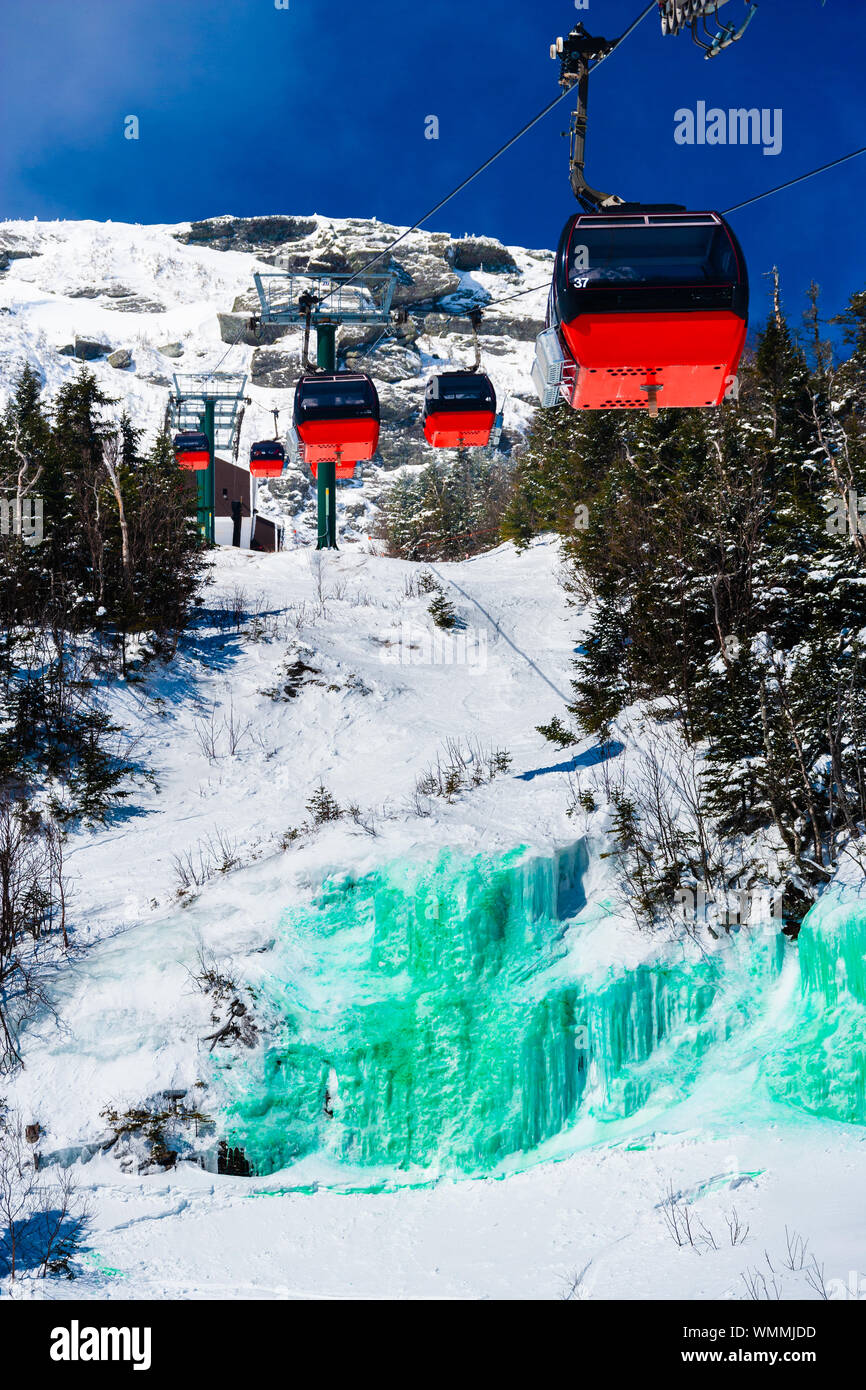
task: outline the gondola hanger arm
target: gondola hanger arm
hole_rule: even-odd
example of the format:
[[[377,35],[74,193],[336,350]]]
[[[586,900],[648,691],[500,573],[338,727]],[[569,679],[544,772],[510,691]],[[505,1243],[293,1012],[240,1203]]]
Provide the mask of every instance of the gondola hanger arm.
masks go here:
[[[577,87],[577,107],[571,118],[570,141],[570,178],[572,190],[579,203],[589,212],[620,206],[625,201],[617,195],[601,192],[588,184],[585,177],[585,161],[590,63],[592,59],[601,60],[613,51],[619,41],[589,35],[581,22],[567,36],[558,38],[551,47],[551,58],[561,58],[560,84],[566,92]]]

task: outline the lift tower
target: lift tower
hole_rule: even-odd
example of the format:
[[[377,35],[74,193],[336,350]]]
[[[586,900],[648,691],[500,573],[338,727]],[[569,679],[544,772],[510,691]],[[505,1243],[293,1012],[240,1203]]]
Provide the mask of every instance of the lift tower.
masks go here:
[[[254,279],[260,302],[259,323],[306,328],[303,370],[336,373],[336,331],[341,324],[388,327],[394,320],[392,304],[397,277],[392,273],[319,274],[287,271],[255,272]],[[335,459],[319,463],[317,473],[318,549],[336,549],[336,463]],[[310,329],[315,327],[317,343],[316,364],[307,363],[307,335]]]
[[[198,430],[207,435],[209,446],[209,466],[197,472],[197,511],[199,531],[205,543],[214,544],[215,538],[214,518],[215,504],[215,450],[217,446],[231,448],[239,407],[250,402],[245,395],[247,376],[223,372],[174,375],[174,389],[169,399],[170,415],[173,428],[179,431]]]

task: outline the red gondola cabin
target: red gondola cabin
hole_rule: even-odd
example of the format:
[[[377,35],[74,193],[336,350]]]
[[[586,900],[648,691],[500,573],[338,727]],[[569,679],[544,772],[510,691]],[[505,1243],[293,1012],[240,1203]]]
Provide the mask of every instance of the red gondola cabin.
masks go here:
[[[177,464],[183,469],[188,470],[203,470],[208,468],[210,461],[210,445],[208,437],[203,433],[186,431],[176,434],[173,443]]]
[[[564,360],[559,393],[576,409],[626,409],[717,406],[723,401],[736,374],[745,343],[748,312],[748,276],[743,254],[735,235],[718,212],[630,210],[626,213],[578,213],[569,220],[560,239],[548,312],[548,326],[555,328]]]
[[[482,373],[464,371],[437,374],[429,382],[426,389],[424,415],[424,433],[428,443],[437,448],[486,447],[489,443],[496,416],[496,395],[490,379]]]
[[[256,478],[279,478],[283,471],[285,460],[285,451],[283,446],[278,440],[266,440],[252,444],[250,455],[250,474]]]
[[[319,462],[335,461],[337,478],[352,478],[357,462],[371,459],[378,448],[380,421],[379,397],[372,379],[364,374],[349,373],[323,374],[302,375],[297,384],[294,403],[294,422],[302,457],[316,477]]]

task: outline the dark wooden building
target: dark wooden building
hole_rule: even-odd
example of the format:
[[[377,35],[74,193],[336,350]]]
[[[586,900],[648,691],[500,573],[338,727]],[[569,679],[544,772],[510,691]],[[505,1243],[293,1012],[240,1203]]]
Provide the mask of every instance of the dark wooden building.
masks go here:
[[[218,545],[232,546],[273,552],[282,548],[283,526],[259,515],[256,509],[257,482],[247,470],[217,455],[215,459],[215,503],[214,524],[215,540]],[[191,472],[192,484],[195,488],[195,474]]]

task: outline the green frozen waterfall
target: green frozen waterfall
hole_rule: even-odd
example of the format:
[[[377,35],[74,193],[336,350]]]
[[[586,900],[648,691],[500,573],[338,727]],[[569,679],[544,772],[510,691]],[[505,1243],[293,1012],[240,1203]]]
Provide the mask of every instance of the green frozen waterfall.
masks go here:
[[[649,961],[631,966],[613,961],[581,971],[575,946],[611,911],[605,901],[586,901],[587,849],[581,842],[553,855],[532,854],[521,848],[500,856],[444,852],[431,862],[394,862],[362,876],[331,877],[308,903],[285,912],[257,995],[267,1041],[263,1049],[223,1064],[224,1133],[244,1148],[258,1173],[272,1172],[313,1154],[355,1168],[479,1174],[530,1157],[543,1145],[589,1120],[595,1139],[647,1109],[657,1116],[688,1096],[706,1077],[727,1078],[757,1067],[767,1100],[857,1122],[865,1120],[866,909],[816,904],[795,945],[777,930],[732,933],[712,953],[663,943]]]

